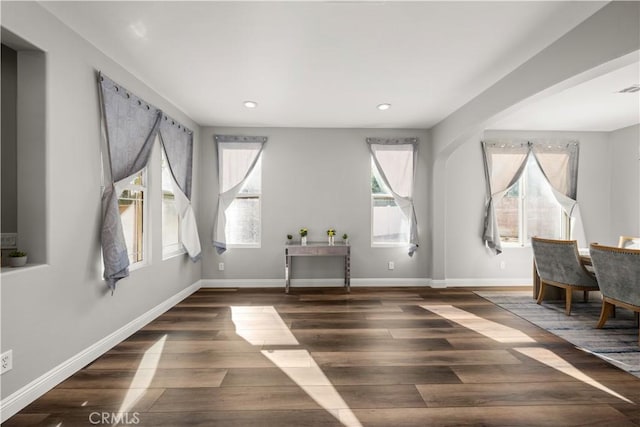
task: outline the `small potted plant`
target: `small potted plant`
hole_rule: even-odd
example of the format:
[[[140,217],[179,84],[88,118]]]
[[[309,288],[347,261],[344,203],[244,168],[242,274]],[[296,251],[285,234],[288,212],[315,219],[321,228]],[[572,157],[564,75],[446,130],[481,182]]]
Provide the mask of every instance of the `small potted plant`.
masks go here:
[[[336,232],[335,229],[331,228],[327,229],[328,243],[331,246],[335,245],[334,244],[334,240]]]
[[[291,234],[287,234],[287,244],[291,244],[291,243],[293,236]]]
[[[307,241],[308,229],[306,228],[301,228],[299,231],[299,233],[301,237],[301,244],[302,246],[306,246],[307,245]]]
[[[347,232],[346,234],[345,232],[342,236],[343,242],[346,246],[347,245],[349,244],[349,240]]]
[[[20,267],[24,266],[27,262],[27,253],[23,251],[13,250],[15,251],[10,252],[8,256],[9,256],[9,266],[12,267]]]

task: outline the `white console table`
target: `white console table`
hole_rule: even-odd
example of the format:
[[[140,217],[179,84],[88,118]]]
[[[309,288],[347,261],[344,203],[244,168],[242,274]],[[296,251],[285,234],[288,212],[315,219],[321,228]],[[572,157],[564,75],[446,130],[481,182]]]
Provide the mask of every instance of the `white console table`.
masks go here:
[[[342,243],[337,243],[334,245],[329,245],[326,243],[311,242],[304,246],[299,244],[290,244],[285,246],[285,292],[289,293],[291,278],[291,271],[292,258],[298,256],[314,257],[321,256],[337,256],[344,257],[344,284],[347,292],[350,292],[350,245]]]

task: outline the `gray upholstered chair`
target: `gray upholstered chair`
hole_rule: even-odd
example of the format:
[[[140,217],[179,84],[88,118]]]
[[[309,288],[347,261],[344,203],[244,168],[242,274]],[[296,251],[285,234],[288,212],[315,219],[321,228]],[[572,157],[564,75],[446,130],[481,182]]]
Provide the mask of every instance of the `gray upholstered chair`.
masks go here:
[[[618,246],[619,248],[640,249],[640,237],[622,236],[620,236]]]
[[[587,271],[580,260],[576,241],[543,239],[532,237],[532,245],[536,269],[540,278],[540,286],[537,303],[541,305],[544,295],[546,286],[552,286],[565,289],[565,314],[570,316],[572,300],[572,291],[577,290],[583,291],[585,302],[588,298],[588,292],[599,290],[598,284],[594,276]]]
[[[637,319],[640,312],[640,250],[614,247],[591,244],[590,249],[591,258],[603,297],[602,309],[597,328],[602,328],[606,322],[612,310],[616,305],[634,311]]]

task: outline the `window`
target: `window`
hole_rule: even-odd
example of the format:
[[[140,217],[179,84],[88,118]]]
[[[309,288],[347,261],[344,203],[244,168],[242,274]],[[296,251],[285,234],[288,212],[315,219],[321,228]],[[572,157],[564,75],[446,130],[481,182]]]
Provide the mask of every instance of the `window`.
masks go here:
[[[529,245],[532,236],[556,239],[566,239],[569,235],[569,219],[556,199],[548,182],[545,178],[533,155],[529,155],[525,169],[520,179],[510,188],[505,196],[495,206],[501,241],[507,246],[522,246]]]
[[[184,249],[181,242],[180,227],[180,220],[176,203],[174,191],[174,180],[165,155],[164,149],[161,150],[162,156],[161,162],[162,168],[162,231],[163,257],[184,253]]]
[[[145,253],[144,230],[147,216],[145,206],[144,199],[146,191],[146,169],[131,177],[133,178],[127,183],[118,187],[122,190],[118,199],[120,216],[122,223],[124,236],[127,248],[130,263],[133,264],[143,262]]]
[[[371,161],[371,201],[372,223],[372,246],[398,246],[407,245],[410,240],[410,225],[408,217],[397,204],[392,192],[385,183],[372,156]],[[383,169],[387,181],[395,190],[396,194],[405,197],[412,194],[413,177],[414,173],[413,166],[414,148],[411,144],[381,146],[375,150],[378,162]]]
[[[229,207],[226,211],[226,225],[225,236],[228,247],[260,247],[261,241],[261,156],[256,161],[255,166],[248,176],[246,181]],[[232,188],[233,183],[241,182],[243,175],[249,168],[259,149],[253,144],[224,144],[220,149],[221,163],[222,191],[225,192]]]

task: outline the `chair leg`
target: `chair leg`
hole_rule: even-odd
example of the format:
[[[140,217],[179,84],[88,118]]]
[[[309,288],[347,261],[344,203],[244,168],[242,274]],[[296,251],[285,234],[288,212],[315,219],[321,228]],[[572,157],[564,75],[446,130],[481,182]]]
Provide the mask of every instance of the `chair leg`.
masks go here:
[[[604,326],[609,316],[611,311],[615,306],[607,301],[603,300],[600,318],[596,327],[600,329]]]
[[[565,313],[568,317],[569,316],[571,311],[572,297],[572,291],[570,288],[566,288],[566,293],[565,291],[566,297],[566,302]]]
[[[540,283],[538,296],[536,301],[539,306],[543,300],[545,289],[545,282],[541,280]]]
[[[640,327],[640,312],[634,312],[635,316],[635,325]]]
[[[589,291],[583,291],[583,302],[587,303],[589,300]]]

